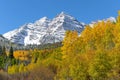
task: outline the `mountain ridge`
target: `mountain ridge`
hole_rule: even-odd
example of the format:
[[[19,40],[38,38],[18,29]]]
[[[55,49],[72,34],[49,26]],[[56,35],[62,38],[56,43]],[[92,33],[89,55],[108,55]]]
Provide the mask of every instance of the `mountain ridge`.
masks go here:
[[[14,43],[25,45],[37,45],[51,43],[61,42],[63,39],[65,35],[65,32],[68,30],[75,30],[80,34],[84,29],[86,24],[82,22],[80,22],[76,19],[70,15],[67,14],[63,12],[62,12],[56,16],[52,19],[48,19],[46,16],[38,20],[33,23],[23,24],[25,25],[21,26],[17,29],[15,29],[4,34],[2,35],[9,40]],[[115,20],[115,18],[113,17],[111,17],[107,19],[104,19],[104,21],[110,20],[110,21],[114,22]],[[100,20],[99,20],[95,22],[91,22],[89,25],[92,27],[95,23],[102,21]]]
[[[27,45],[32,44],[38,44],[36,45],[50,43],[59,42],[63,40],[65,33],[66,30],[75,30],[79,32],[80,33],[84,28],[84,27],[83,23],[81,23],[78,21],[73,17],[63,12],[61,12],[61,13],[56,16],[56,17],[51,20],[46,17],[44,17],[38,20],[33,23],[29,23],[24,25],[17,29],[15,29],[4,34],[2,35],[6,38],[12,42],[19,44]]]

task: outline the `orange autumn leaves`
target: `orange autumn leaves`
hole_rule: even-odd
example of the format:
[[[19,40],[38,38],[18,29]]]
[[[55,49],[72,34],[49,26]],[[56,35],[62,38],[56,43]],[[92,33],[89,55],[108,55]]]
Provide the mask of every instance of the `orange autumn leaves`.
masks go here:
[[[16,50],[16,52],[15,50],[13,54],[16,59],[23,60],[29,60],[31,57],[31,52],[27,50]]]

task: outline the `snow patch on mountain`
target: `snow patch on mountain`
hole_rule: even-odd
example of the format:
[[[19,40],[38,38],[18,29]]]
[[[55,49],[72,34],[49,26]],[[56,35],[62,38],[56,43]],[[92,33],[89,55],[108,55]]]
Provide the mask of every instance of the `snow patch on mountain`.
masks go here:
[[[91,27],[95,26],[93,25],[99,22],[103,22],[101,21],[108,22],[106,21],[116,22],[116,18],[114,17],[109,17],[109,18],[101,20],[93,21],[88,25]]]

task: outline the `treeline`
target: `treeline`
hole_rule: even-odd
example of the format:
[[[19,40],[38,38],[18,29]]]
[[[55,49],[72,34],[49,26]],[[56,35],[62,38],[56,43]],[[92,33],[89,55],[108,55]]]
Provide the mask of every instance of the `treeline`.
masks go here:
[[[38,45],[28,45],[22,48],[23,51],[23,49],[28,50],[33,49],[31,50],[37,49],[42,50],[47,49],[51,49],[55,48],[60,47],[62,46],[62,42],[58,42],[54,43],[50,43]],[[18,50],[20,50],[19,47]]]
[[[14,58],[13,51],[13,47],[11,46],[8,52],[5,47],[6,46],[1,47],[3,46],[0,46],[0,70],[5,70],[6,72],[9,65],[14,65],[15,64],[15,60],[17,59]]]

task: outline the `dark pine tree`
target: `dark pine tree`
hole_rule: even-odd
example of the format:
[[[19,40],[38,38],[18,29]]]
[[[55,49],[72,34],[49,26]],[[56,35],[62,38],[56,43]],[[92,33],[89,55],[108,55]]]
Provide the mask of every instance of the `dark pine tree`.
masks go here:
[[[13,47],[11,45],[9,52],[9,58],[12,59],[14,58],[13,53]]]
[[[2,51],[3,56],[6,56],[6,49],[4,45],[2,49],[3,53]]]
[[[4,54],[3,53],[2,46],[0,46],[0,55]]]

